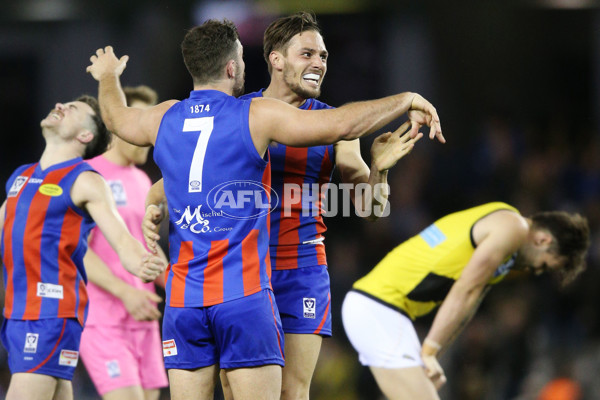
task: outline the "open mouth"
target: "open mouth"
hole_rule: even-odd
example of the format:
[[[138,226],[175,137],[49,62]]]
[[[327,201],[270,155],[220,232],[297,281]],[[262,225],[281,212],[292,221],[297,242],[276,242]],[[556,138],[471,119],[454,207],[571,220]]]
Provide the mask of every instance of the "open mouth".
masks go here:
[[[308,74],[303,75],[303,80],[309,84],[314,87],[319,87],[320,75],[312,73],[310,73]]]

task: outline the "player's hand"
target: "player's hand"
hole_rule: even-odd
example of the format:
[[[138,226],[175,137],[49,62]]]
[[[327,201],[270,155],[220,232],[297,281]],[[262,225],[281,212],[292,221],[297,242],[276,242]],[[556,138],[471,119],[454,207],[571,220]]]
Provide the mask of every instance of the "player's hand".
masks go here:
[[[410,133],[412,137],[416,137],[421,127],[425,125],[430,127],[429,139],[437,138],[441,143],[445,143],[446,141],[443,135],[440,120],[435,107],[428,101],[418,94],[415,93],[411,103],[411,105],[407,113],[412,125]]]
[[[410,132],[408,129],[411,125],[410,121],[407,121],[394,132],[389,132],[379,135],[374,141],[371,148],[371,153],[372,165],[380,172],[391,168],[402,158],[411,152],[416,142],[422,138],[423,134],[419,132],[415,137],[411,137]]]
[[[127,287],[120,298],[128,312],[136,321],[146,321],[157,320],[160,318],[161,314],[156,305],[158,303],[162,301],[161,297],[151,291],[140,289],[127,285]]]
[[[111,46],[107,46],[103,49],[101,48],[96,51],[96,54],[90,57],[91,65],[86,68],[86,72],[90,73],[97,81],[100,81],[103,76],[110,75],[120,76],[124,70],[129,57],[126,55],[122,56],[120,59],[116,57]]]
[[[147,208],[142,222],[142,230],[145,242],[148,248],[153,254],[157,254],[158,242],[160,240],[159,231],[159,226],[164,217],[162,210],[159,206],[153,204],[149,204]]]
[[[165,271],[167,265],[165,260],[159,256],[148,253],[142,257],[142,265],[140,269],[138,276],[146,283],[154,281],[157,277]]]
[[[422,359],[425,365],[425,372],[427,376],[432,382],[438,391],[446,382],[446,378],[444,372],[435,355],[426,355],[422,354]]]

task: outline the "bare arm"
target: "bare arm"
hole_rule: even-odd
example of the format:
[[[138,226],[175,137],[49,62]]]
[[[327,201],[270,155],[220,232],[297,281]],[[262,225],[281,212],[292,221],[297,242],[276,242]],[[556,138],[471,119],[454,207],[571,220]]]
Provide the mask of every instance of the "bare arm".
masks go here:
[[[135,319],[139,321],[146,320],[157,320],[162,315],[155,304],[162,301],[161,297],[150,291],[138,289],[128,284],[115,275],[96,253],[92,249],[88,249],[84,259],[86,271],[89,281],[121,300],[130,315]]]
[[[160,240],[159,231],[160,224],[164,219],[168,218],[168,211],[166,198],[164,190],[164,181],[162,178],[153,185],[147,194],[145,202],[146,210],[142,223],[142,231],[148,248],[155,254],[160,248],[158,241]]]
[[[111,46],[97,50],[96,55],[90,56],[91,65],[86,69],[99,83],[98,96],[103,120],[109,130],[127,142],[141,146],[154,145],[162,117],[171,106],[178,101],[173,100],[167,101],[152,107],[144,109],[127,107],[125,96],[122,90],[120,79],[128,60],[128,56],[124,56],[118,59],[115,55]]]
[[[415,111],[408,114],[411,124],[411,136],[415,137],[422,125],[430,126],[430,138],[437,137],[441,142],[445,142],[441,129],[441,125],[436,110],[427,100],[415,93],[407,92],[379,99],[347,104],[336,109],[316,110],[307,111],[298,109],[278,100],[269,98],[253,98],[250,108],[250,130],[257,150],[262,154],[270,142],[275,141],[289,146],[303,147],[335,143],[340,140],[352,140],[371,133],[384,126],[411,110]]]
[[[106,182],[98,173],[87,171],[80,174],[73,185],[71,192],[71,198],[76,205],[86,210],[94,220],[101,231],[111,246],[117,253],[124,268],[129,272],[139,277],[146,282],[152,281],[163,272],[166,266],[162,258],[155,256],[150,256],[141,243],[131,235],[117,210],[111,191]]]
[[[514,212],[506,211],[499,211],[479,221],[474,229],[475,233],[480,236],[477,247],[459,279],[455,282],[436,315],[431,328],[423,344],[422,353],[423,359],[427,367],[427,357],[437,357],[438,352],[449,344],[462,330],[474,314],[485,292],[485,288],[499,265],[510,255],[518,250],[527,237],[528,227],[524,218]],[[436,376],[431,376],[435,383]]]
[[[2,237],[4,223],[5,219],[6,207],[6,201],[5,199],[0,207],[0,237]]]
[[[407,122],[394,132],[384,133],[376,138],[371,148],[372,161],[370,169],[362,158],[360,152],[360,144],[358,140],[337,142],[335,146],[336,165],[340,171],[343,183],[351,183],[352,199],[359,215],[371,221],[375,220],[382,216],[385,216],[389,187],[387,182],[388,170],[394,166],[398,160],[410,152],[416,143],[422,136],[421,132],[414,138],[410,138],[410,134],[407,130],[411,123]],[[355,190],[359,184],[359,190]]]

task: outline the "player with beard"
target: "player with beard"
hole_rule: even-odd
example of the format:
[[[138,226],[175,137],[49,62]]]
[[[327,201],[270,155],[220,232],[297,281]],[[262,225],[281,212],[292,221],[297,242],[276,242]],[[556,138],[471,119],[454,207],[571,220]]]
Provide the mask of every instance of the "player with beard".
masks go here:
[[[212,399],[219,367],[225,369],[234,399],[279,399],[281,392],[281,367],[283,363],[283,334],[276,304],[273,300],[270,281],[268,213],[256,213],[255,205],[245,201],[230,206],[227,211],[207,212],[212,200],[211,191],[224,189],[223,183],[252,183],[256,188],[271,185],[267,150],[271,141],[293,146],[327,145],[342,140],[352,140],[375,131],[407,113],[411,124],[410,141],[398,137],[408,124],[387,136],[391,153],[402,153],[411,148],[421,126],[430,125],[430,138],[443,139],[438,115],[434,107],[418,94],[407,92],[375,100],[348,104],[338,109],[307,113],[281,101],[267,98],[243,100],[232,97],[243,89],[243,50],[235,26],[228,21],[210,20],[188,31],[182,43],[184,62],[193,78],[194,88],[189,98],[182,101],[171,100],[145,110],[126,107],[119,79],[128,59],[126,55],[118,60],[110,46],[96,51],[87,70],[99,83],[99,98],[104,120],[114,133],[132,144],[155,145],[154,158],[162,173],[170,220],[169,248],[171,264],[166,283],[166,302],[163,324],[163,351],[170,381],[171,398],[175,400],[189,398]],[[227,191],[234,200],[237,185],[229,185]],[[238,198],[243,198],[245,189],[240,189]]]
[[[419,139],[411,140],[408,133],[399,139],[406,142],[407,152],[389,152],[391,142],[398,139],[386,134],[376,138],[371,150],[372,159],[371,168],[362,160],[359,140],[343,141],[330,145],[309,147],[291,147],[275,142],[270,147],[272,188],[279,200],[270,217],[270,251],[272,271],[271,281],[285,336],[285,348],[286,362],[283,371],[282,400],[308,399],[310,384],[319,354],[323,337],[332,336],[330,284],[323,235],[326,229],[322,216],[322,195],[311,192],[316,187],[324,193],[337,165],[343,183],[349,183],[352,188],[359,184],[369,184],[367,191],[352,191],[352,199],[360,214],[373,221],[384,213],[388,194],[387,175],[390,168],[410,150],[410,144]],[[240,97],[245,100],[260,97],[279,99],[302,110],[319,110],[333,108],[317,100],[327,69],[328,53],[316,19],[312,14],[301,12],[274,20],[264,32],[264,53],[271,79],[268,88]],[[163,217],[159,208],[149,208],[145,218],[148,234],[156,239],[154,228]],[[164,197],[160,182],[155,185],[147,199],[147,204],[159,204]],[[221,373],[221,378],[226,398],[231,398],[225,374]]]
[[[342,319],[348,338],[359,354],[359,361],[370,368],[382,392],[390,399],[438,399],[437,390],[447,381],[437,358],[438,354],[448,346],[470,320],[490,286],[501,281],[511,269],[539,274],[546,272],[554,274],[564,286],[577,277],[585,269],[585,256],[590,243],[588,223],[582,216],[559,211],[537,213],[528,218],[521,216],[516,208],[504,203],[494,202],[447,215],[395,248],[370,272],[354,284],[352,290],[347,294],[342,307]],[[416,333],[411,321],[432,311],[442,304],[421,347]]]

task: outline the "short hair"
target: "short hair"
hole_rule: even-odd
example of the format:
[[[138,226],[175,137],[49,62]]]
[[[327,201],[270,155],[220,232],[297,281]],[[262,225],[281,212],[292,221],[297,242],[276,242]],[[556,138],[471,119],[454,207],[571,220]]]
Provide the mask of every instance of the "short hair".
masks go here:
[[[129,106],[131,106],[131,103],[135,101],[139,101],[147,104],[153,106],[157,104],[158,100],[158,96],[157,92],[153,89],[145,85],[141,85],[133,87],[128,86],[122,88],[125,95],[127,104]]]
[[[220,79],[223,69],[229,60],[236,58],[237,44],[239,36],[236,26],[230,21],[226,19],[220,21],[211,19],[206,21],[201,25],[193,28],[187,32],[181,44],[182,53],[185,65],[193,79],[194,84],[201,84],[210,83]]]
[[[562,211],[552,211],[548,212],[541,212],[534,214],[531,218],[533,223],[532,229],[544,229],[550,232],[556,241],[555,250],[559,256],[565,257],[567,261],[562,269],[556,272],[556,276],[563,287],[567,285],[577,278],[586,268],[585,258],[590,244],[590,231],[587,219],[579,214],[575,213],[573,214]]]
[[[269,73],[273,72],[269,57],[270,53],[275,50],[280,51],[285,54],[289,45],[290,40],[297,34],[311,30],[321,34],[320,28],[313,13],[302,11],[286,17],[282,17],[272,22],[265,31],[263,41],[263,55],[268,66]]]
[[[95,97],[87,95],[83,95],[74,100],[88,104],[92,109],[94,113],[91,116],[93,124],[93,131],[94,137],[86,146],[83,158],[86,159],[90,159],[105,152],[112,138],[111,134],[107,129],[102,119],[99,104]]]

